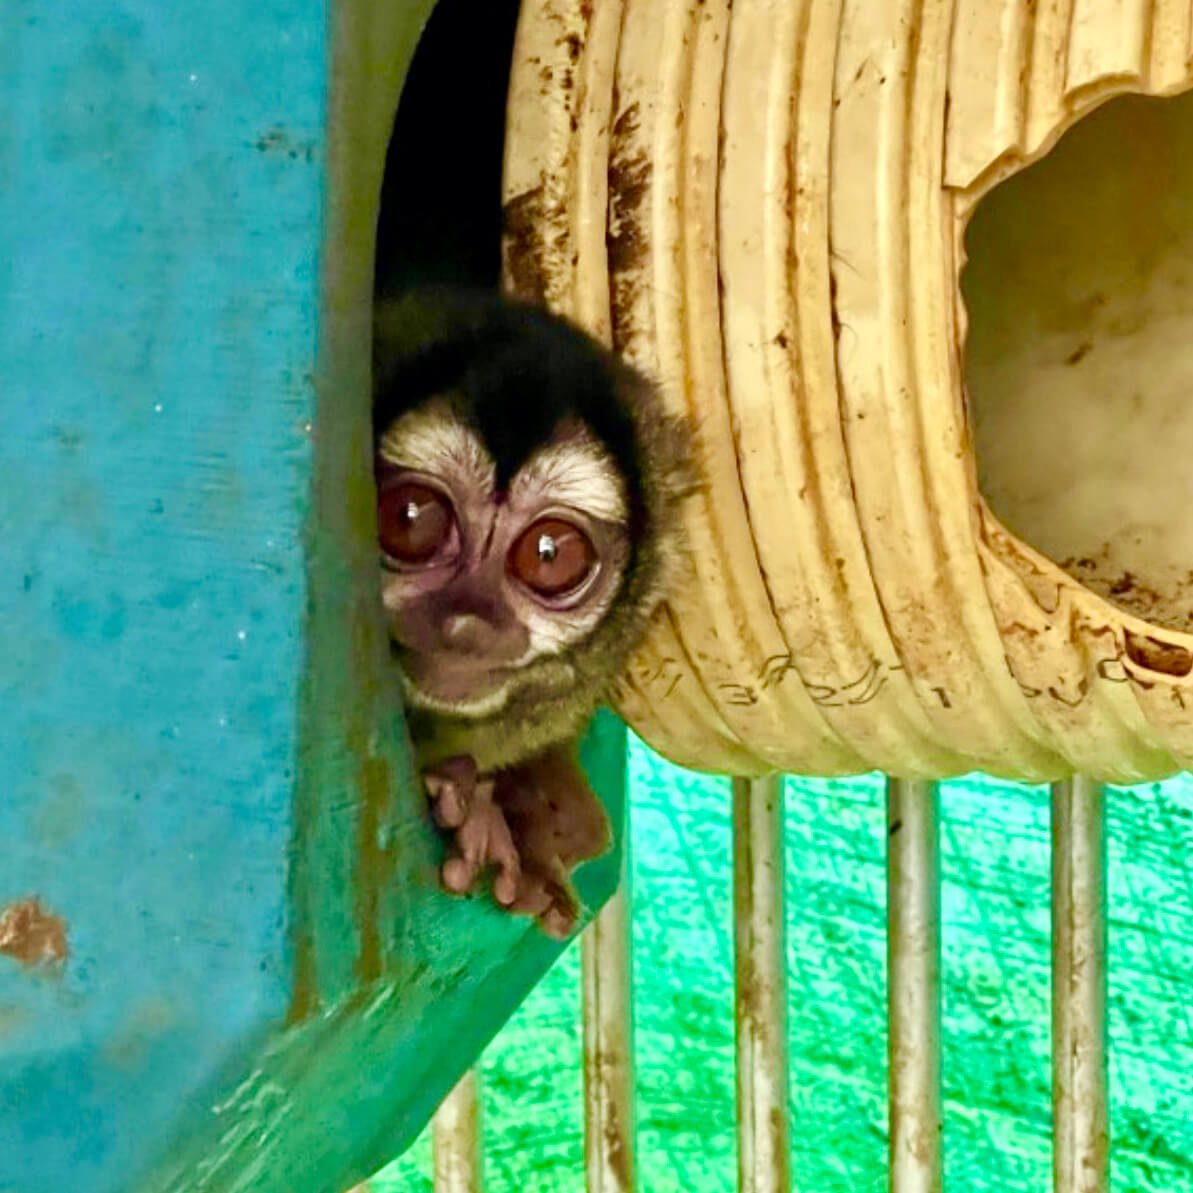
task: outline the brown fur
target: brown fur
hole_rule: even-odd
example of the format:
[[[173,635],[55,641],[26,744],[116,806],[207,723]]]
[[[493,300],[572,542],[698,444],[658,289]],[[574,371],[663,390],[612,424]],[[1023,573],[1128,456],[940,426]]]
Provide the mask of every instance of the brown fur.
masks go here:
[[[453,834],[443,874],[444,885],[455,894],[467,893],[490,867],[498,869],[494,893],[512,912],[533,916],[549,935],[564,937],[573,930],[580,912],[569,874],[577,863],[603,853],[609,844],[608,819],[578,765],[575,744],[599,703],[609,695],[676,577],[682,545],[679,504],[695,487],[689,429],[667,413],[654,386],[575,329],[538,311],[493,299],[439,295],[426,301],[411,300],[380,312],[377,408],[379,438],[402,412],[447,395],[493,455],[498,486],[508,484],[535,443],[544,443],[562,421],[579,419],[614,460],[630,500],[627,519],[628,561],[612,602],[592,630],[556,653],[539,657],[519,670],[503,706],[491,715],[473,716],[410,708],[408,722],[436,821]],[[409,605],[402,631],[412,633],[422,614]]]
[[[482,772],[508,767],[558,744],[576,740],[598,705],[607,698],[634,648],[640,643],[675,577],[683,544],[679,528],[679,505],[696,488],[690,454],[690,434],[685,424],[664,412],[660,397],[652,385],[626,369],[620,398],[632,408],[638,430],[638,449],[647,519],[632,565],[608,614],[590,635],[558,656],[547,656],[528,664],[507,704],[500,711],[481,719],[411,710],[408,717],[419,760],[425,765],[453,755],[471,754]]]

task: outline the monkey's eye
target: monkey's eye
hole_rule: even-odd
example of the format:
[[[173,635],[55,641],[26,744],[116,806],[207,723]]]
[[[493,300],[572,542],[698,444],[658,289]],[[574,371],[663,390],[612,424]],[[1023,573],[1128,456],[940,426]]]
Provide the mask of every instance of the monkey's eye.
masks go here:
[[[382,549],[393,559],[407,563],[423,563],[433,558],[448,542],[454,525],[453,509],[447,498],[428,486],[413,482],[401,482],[387,488],[382,486],[378,499],[379,538]]]
[[[576,526],[559,518],[544,518],[530,525],[513,545],[508,558],[508,570],[519,581],[538,595],[549,598],[561,596],[578,588],[591,574],[596,563],[596,551],[588,537]]]

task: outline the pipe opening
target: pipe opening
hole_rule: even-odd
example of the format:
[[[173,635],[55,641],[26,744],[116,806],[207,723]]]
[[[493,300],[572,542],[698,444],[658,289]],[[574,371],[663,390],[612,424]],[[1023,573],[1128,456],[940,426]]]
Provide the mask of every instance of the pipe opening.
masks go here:
[[[969,317],[966,375],[981,492],[1003,524],[1082,583],[1125,612],[1170,629],[1193,632],[1193,261],[1193,100],[1193,93],[1173,100],[1131,96],[1110,101],[1070,129],[1046,157],[1000,185],[978,205],[967,234],[968,262],[962,286]]]

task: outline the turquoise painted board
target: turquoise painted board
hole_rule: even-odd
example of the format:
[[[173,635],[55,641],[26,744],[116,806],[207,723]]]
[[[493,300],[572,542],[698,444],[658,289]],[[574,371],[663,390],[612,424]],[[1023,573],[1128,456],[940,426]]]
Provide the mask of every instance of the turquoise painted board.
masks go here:
[[[400,1151],[456,1077],[556,956],[558,948],[480,901],[453,902],[436,891],[437,844],[411,776],[378,608],[370,517],[367,350],[376,201],[398,84],[432,3],[126,0],[6,0],[0,8],[0,807],[0,1192],[227,1193],[236,1190],[336,1193]],[[588,759],[619,816],[624,751],[621,726],[606,720],[588,743]],[[614,885],[617,859],[590,867],[581,890],[595,906]]]

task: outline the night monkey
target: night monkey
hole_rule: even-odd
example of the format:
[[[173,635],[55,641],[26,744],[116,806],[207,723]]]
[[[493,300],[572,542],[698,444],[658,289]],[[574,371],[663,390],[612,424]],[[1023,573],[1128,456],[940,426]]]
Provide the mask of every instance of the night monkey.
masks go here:
[[[374,430],[383,598],[418,762],[436,823],[452,836],[441,880],[448,891],[466,893],[492,868],[494,898],[513,912],[530,915],[553,937],[571,934],[580,908],[569,876],[577,863],[599,855],[609,847],[609,822],[577,763],[577,739],[599,702],[606,697],[663,598],[680,548],[678,504],[692,487],[687,428],[664,411],[653,385],[578,329],[538,308],[486,293],[441,289],[413,292],[378,306],[374,358]]]

